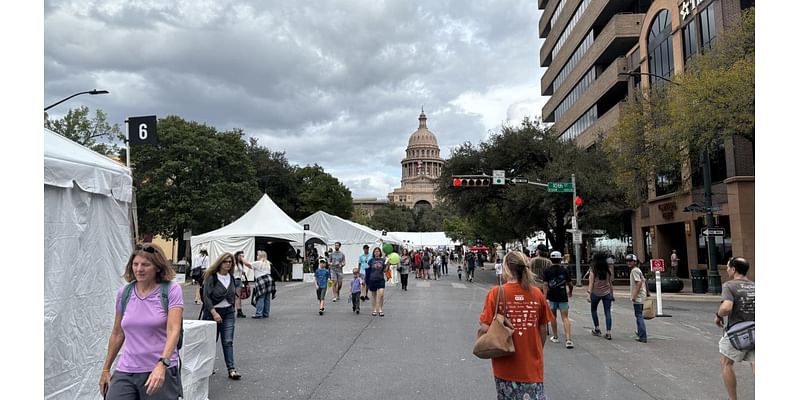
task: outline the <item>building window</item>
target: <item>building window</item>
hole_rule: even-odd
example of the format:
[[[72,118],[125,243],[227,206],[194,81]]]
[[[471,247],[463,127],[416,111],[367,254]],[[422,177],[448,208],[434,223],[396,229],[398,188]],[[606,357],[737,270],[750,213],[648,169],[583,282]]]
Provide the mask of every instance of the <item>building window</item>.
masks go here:
[[[574,123],[559,136],[560,141],[569,141],[577,137],[585,130],[597,121],[597,107],[595,104]]]
[[[596,72],[595,68],[591,68],[582,78],[575,87],[558,106],[555,111],[555,121],[558,122],[561,118],[575,103],[581,96],[592,84],[596,78]]]
[[[713,41],[716,37],[716,24],[713,3],[700,12],[701,35],[702,47],[705,49],[710,49]]]
[[[554,80],[553,85],[553,92],[557,91],[558,89],[581,60],[593,43],[594,37],[593,31],[590,31],[579,46],[574,52]]]
[[[579,5],[562,33],[559,37],[553,49],[552,54],[552,59],[556,58],[557,55],[566,41],[569,37],[572,31],[580,20],[583,14],[588,7],[590,1],[582,1]]]
[[[681,177],[680,168],[676,166],[676,167],[670,170],[664,171],[656,175],[655,190],[656,188],[656,196],[660,196],[676,192],[681,187]]]
[[[727,167],[726,163],[724,142],[720,141],[711,145],[710,156],[711,183],[716,183],[724,181],[727,177]],[[697,151],[695,156],[693,157],[692,170],[692,187],[703,187],[703,161],[702,152]]]
[[[670,11],[665,10],[661,10],[656,16],[650,30],[648,38],[648,43],[649,73],[656,76],[650,76],[650,82],[652,86],[662,81],[657,76],[665,78],[671,77],[674,71],[673,55],[671,35],[672,27]]]
[[[691,20],[682,30],[683,42],[684,58],[687,62],[698,51],[697,32],[695,21]]]

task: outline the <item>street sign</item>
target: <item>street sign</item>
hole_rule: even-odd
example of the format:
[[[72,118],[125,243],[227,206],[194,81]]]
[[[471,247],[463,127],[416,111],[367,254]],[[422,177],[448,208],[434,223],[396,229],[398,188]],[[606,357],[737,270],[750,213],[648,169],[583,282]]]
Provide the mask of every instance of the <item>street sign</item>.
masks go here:
[[[725,231],[724,228],[708,228],[704,230],[703,229],[702,234],[704,236],[724,236]]]
[[[580,230],[574,230],[572,231],[573,237],[573,243],[578,244],[582,244],[582,231]]]
[[[516,178],[511,179],[511,182],[515,184],[523,184],[528,183],[528,179],[526,178],[514,177]]]
[[[493,170],[493,184],[496,185],[505,185],[505,170]]]
[[[153,116],[130,117],[127,119],[128,125],[128,138],[130,145],[153,144],[157,144],[157,118],[154,114]]]
[[[572,192],[573,190],[573,186],[571,182],[548,182],[548,192]]]
[[[651,270],[655,272],[664,272],[665,270],[665,264],[663,259],[651,259],[650,262],[651,266]]]
[[[575,216],[572,216],[571,219],[571,226],[573,230],[576,229],[577,229],[577,220]]]

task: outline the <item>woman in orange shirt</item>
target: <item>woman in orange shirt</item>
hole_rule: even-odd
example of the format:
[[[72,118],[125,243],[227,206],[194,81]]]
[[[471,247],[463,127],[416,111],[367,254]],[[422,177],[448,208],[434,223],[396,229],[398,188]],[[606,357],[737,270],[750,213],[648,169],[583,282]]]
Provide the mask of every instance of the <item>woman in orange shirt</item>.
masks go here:
[[[546,399],[544,388],[544,363],[543,348],[546,336],[546,326],[554,318],[540,289],[533,286],[533,275],[528,266],[529,260],[522,252],[512,251],[503,260],[503,274],[507,282],[503,286],[505,300],[499,298],[499,286],[493,287],[488,293],[480,319],[480,332],[487,332],[494,316],[495,304],[500,301],[499,311],[506,315],[514,326],[513,338],[515,351],[511,356],[492,358],[492,367],[495,380],[498,399],[521,399],[526,395],[533,400],[541,400]]]

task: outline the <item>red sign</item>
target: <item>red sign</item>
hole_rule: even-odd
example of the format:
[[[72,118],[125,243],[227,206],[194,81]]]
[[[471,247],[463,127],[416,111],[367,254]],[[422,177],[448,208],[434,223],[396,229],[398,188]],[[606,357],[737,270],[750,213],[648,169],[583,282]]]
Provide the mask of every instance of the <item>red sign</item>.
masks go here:
[[[651,259],[650,264],[651,262],[651,270],[654,272],[658,271],[659,272],[664,272],[665,270],[665,263],[663,259]]]

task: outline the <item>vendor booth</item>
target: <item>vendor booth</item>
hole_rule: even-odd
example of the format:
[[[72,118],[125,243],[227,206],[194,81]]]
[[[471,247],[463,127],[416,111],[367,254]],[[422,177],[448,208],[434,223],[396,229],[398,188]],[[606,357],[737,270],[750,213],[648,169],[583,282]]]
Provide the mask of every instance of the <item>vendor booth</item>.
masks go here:
[[[130,170],[124,166],[52,131],[44,128],[44,376],[44,399],[97,399],[99,380],[114,319],[116,290],[125,284],[122,277],[133,242],[129,216],[132,197],[132,179]]]
[[[266,193],[245,215],[230,224],[216,230],[199,235],[191,236],[191,249],[193,254],[198,254],[201,248],[207,249],[211,263],[225,252],[234,253],[239,250],[244,251],[245,257],[249,260],[255,260],[256,250],[266,250],[273,267],[273,277],[277,280],[285,280],[291,277],[291,260],[289,256],[295,248],[300,247],[304,242],[326,243],[326,238],[313,230],[304,231],[302,226],[293,220],[271,200]],[[244,269],[248,274],[248,281],[253,279],[252,270]]]

